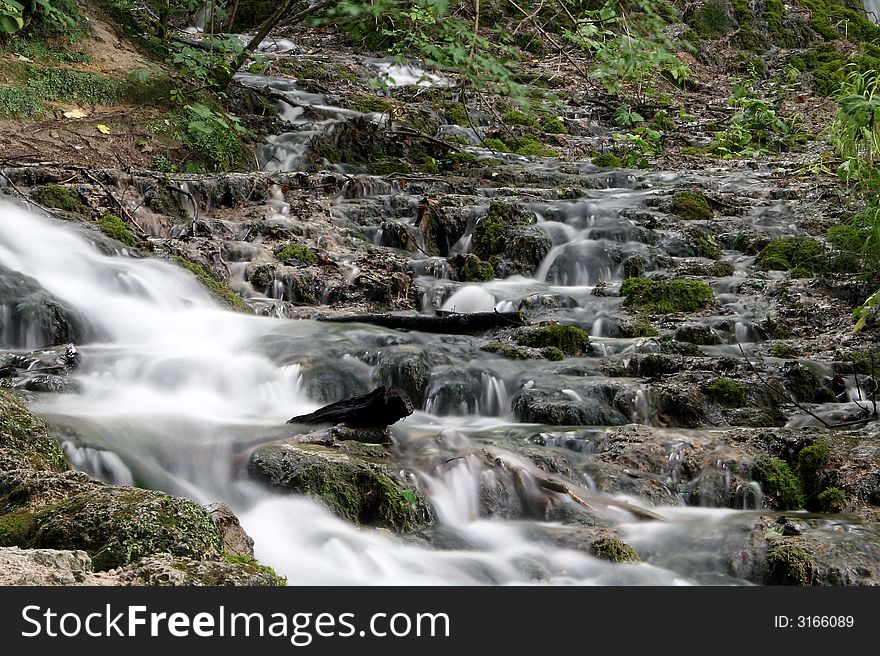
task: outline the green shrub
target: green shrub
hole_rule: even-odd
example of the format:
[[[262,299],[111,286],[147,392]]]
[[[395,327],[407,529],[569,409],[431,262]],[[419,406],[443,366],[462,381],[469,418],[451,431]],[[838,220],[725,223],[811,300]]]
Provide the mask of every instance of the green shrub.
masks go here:
[[[709,285],[701,281],[679,278],[664,282],[641,278],[628,278],[621,287],[621,293],[626,299],[626,306],[631,310],[660,314],[697,312],[706,308],[714,299],[714,293]]]
[[[49,68],[33,68],[28,76],[27,87],[41,100],[53,100],[94,105],[116,104],[125,98],[125,85],[104,75],[64,68]]]
[[[23,119],[28,119],[37,118],[44,114],[45,110],[45,105],[26,88],[20,87],[0,86],[0,117],[4,118]]]

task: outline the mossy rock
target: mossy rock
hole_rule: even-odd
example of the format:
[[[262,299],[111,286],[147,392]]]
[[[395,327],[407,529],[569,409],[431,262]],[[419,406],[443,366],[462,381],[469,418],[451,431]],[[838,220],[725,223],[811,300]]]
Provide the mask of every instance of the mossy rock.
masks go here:
[[[829,487],[817,495],[815,505],[818,511],[828,513],[840,513],[847,509],[847,495],[843,490],[837,487]]]
[[[99,226],[102,232],[109,237],[131,247],[135,247],[138,243],[138,239],[131,231],[128,226],[118,215],[112,214],[106,214],[99,219]]]
[[[306,264],[313,264],[317,263],[318,259],[317,253],[312,249],[304,245],[296,243],[288,243],[281,247],[276,254],[276,258],[281,262],[292,260]]]
[[[174,261],[195,275],[198,280],[212,296],[222,304],[231,309],[243,312],[249,312],[249,309],[243,298],[235,292],[215,276],[197,263],[180,256],[175,256]]]
[[[800,480],[793,472],[786,461],[774,458],[767,458],[761,457],[754,465],[752,471],[752,477],[761,484],[763,492],[772,498],[775,508],[779,510],[793,510],[803,507],[803,494]]]
[[[532,357],[531,352],[524,348],[508,343],[493,341],[481,346],[480,350],[498,355],[505,358],[515,360],[526,360]]]
[[[67,460],[57,441],[49,435],[43,421],[28,411],[24,404],[7,391],[0,389],[0,455],[0,460],[7,465],[17,464],[20,468],[42,469],[60,472],[70,469]]]
[[[801,364],[797,364],[785,371],[785,386],[800,402],[813,403],[821,403],[832,402],[836,400],[834,392],[824,384],[813,370]]]
[[[494,266],[489,262],[485,262],[477,256],[472,254],[458,254],[449,261],[454,270],[456,279],[463,282],[480,282],[493,280],[495,276]]]
[[[798,357],[798,353],[795,349],[788,345],[783,343],[776,343],[771,346],[768,352],[768,354],[772,357],[783,359],[793,359]]]
[[[49,184],[35,188],[31,195],[34,200],[45,207],[56,209],[71,213],[82,214],[86,213],[88,209],[81,201],[78,193],[68,188],[53,184]]]
[[[694,256],[706,258],[712,260],[720,260],[723,254],[720,248],[713,237],[700,228],[694,227],[685,231],[688,245],[692,251]]]
[[[416,491],[397,482],[387,466],[356,457],[330,448],[311,445],[294,445],[281,442],[261,447],[252,454],[249,463],[249,470],[254,477],[274,487],[310,496],[322,502],[336,514],[356,524],[389,528],[398,532],[410,532],[429,522],[431,518],[429,506]]]
[[[206,510],[192,501],[149,490],[104,485],[92,482],[62,501],[35,512],[32,532],[26,546],[31,548],[80,549],[90,554],[96,570],[112,569],[135,561],[147,554],[166,553],[198,559],[209,553],[220,553],[221,540],[218,526]]]
[[[830,449],[826,440],[818,439],[811,444],[802,449],[798,455],[797,469],[804,490],[808,498],[816,495],[820,489],[820,482],[823,472],[827,466],[830,458]]]
[[[636,563],[641,562],[639,554],[633,547],[616,537],[608,537],[596,540],[591,543],[591,549],[594,555],[600,559],[615,563]]]
[[[819,266],[822,247],[815,239],[805,237],[788,237],[771,240],[756,258],[756,265],[759,270],[766,271],[774,270],[783,271],[801,270],[809,273],[815,270]]]
[[[413,346],[402,345],[382,349],[377,360],[373,375],[375,384],[395,388],[403,389],[409,396],[416,407],[422,407],[430,380],[432,367],[451,364],[449,358],[442,353],[434,352]]]
[[[626,259],[623,264],[624,278],[638,278],[644,275],[646,268],[645,260],[640,256],[631,256]]]
[[[690,191],[682,191],[674,194],[671,206],[672,212],[684,219],[689,220],[707,220],[712,218],[714,214],[705,196],[696,192]]]
[[[740,407],[745,404],[747,397],[747,388],[742,384],[723,378],[719,378],[711,382],[706,388],[705,392],[708,397],[723,406],[729,408]]]
[[[499,254],[505,249],[508,232],[514,224],[517,213],[516,208],[512,205],[496,201],[491,201],[486,216],[482,218],[476,223],[472,236],[472,249],[475,254],[482,259],[487,260],[493,256]]]
[[[623,168],[622,160],[618,156],[611,152],[602,152],[592,156],[591,163],[600,168]]]
[[[721,338],[710,326],[695,324],[681,326],[677,329],[675,335],[675,341],[684,342],[697,345],[717,345],[721,343]]]
[[[698,36],[705,39],[711,39],[726,35],[733,30],[735,24],[723,3],[716,0],[712,0],[701,4],[687,19],[687,23]]]
[[[580,401],[573,400],[557,390],[539,389],[521,389],[512,398],[511,407],[519,422],[560,426],[613,426],[626,424],[630,421],[618,410],[594,399],[586,398]]]
[[[621,293],[625,298],[625,304],[629,310],[659,314],[684,313],[694,313],[706,309],[715,299],[712,288],[704,282],[690,279],[678,278],[663,282],[644,278],[629,278],[621,285]]]
[[[805,550],[793,545],[781,543],[773,543],[768,548],[766,559],[767,569],[764,582],[769,585],[808,586],[812,585],[815,573],[815,567],[811,558]]]
[[[588,332],[575,326],[563,324],[555,324],[534,329],[529,329],[522,332],[517,336],[517,343],[523,346],[535,348],[556,348],[564,354],[570,356],[587,354],[591,349]]]

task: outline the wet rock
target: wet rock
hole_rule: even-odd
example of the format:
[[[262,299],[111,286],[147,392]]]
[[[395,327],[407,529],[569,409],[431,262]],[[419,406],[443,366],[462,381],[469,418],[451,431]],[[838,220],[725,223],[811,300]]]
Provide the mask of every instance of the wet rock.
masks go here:
[[[617,410],[599,401],[590,398],[575,400],[558,390],[532,389],[521,389],[512,397],[512,408],[519,421],[527,423],[534,423],[550,425],[621,425],[628,422],[627,418]]]
[[[699,390],[689,387],[665,386],[658,389],[651,389],[650,399],[657,410],[658,419],[663,423],[660,425],[693,428],[702,427],[707,413],[706,400]]]
[[[323,358],[312,361],[302,369],[303,383],[308,397],[318,403],[325,404],[331,403],[366,393],[371,389],[366,378],[366,367],[361,363],[348,358],[332,359]]]
[[[243,529],[238,518],[229,506],[222,502],[207,505],[206,509],[219,527],[223,553],[230,556],[254,558],[254,541]]]
[[[816,403],[834,402],[836,398],[834,392],[826,386],[816,373],[804,365],[794,362],[785,370],[785,388],[792,393],[799,402]]]
[[[430,522],[431,516],[428,505],[417,491],[408,482],[396,479],[387,465],[345,453],[338,449],[311,444],[296,444],[282,441],[258,448],[250,457],[248,468],[251,475],[275,488],[310,496],[322,502],[334,512],[347,520],[358,524],[385,527],[400,532],[412,531],[421,525]]]
[[[577,301],[569,295],[545,293],[543,294],[536,294],[526,297],[521,301],[518,310],[529,316],[539,316],[547,313],[552,310],[559,309],[568,309],[577,307]]]
[[[465,209],[441,204],[434,198],[425,198],[419,204],[416,223],[423,231],[426,252],[430,255],[448,256],[455,244],[459,241],[466,231],[469,220],[468,213]]]
[[[698,324],[688,324],[680,327],[676,330],[675,339],[679,341],[692,343],[698,345],[716,345],[721,343],[721,339],[710,326]]]
[[[70,343],[80,343],[94,338],[96,334],[89,322],[81,313],[66,306],[42,288],[36,280],[23,274],[0,267],[0,342],[7,348],[35,348]]]
[[[449,358],[442,354],[411,346],[401,346],[383,349],[379,355],[374,373],[374,384],[402,389],[407,393],[417,407],[423,407],[425,397],[431,377],[431,371],[433,367],[452,364]]]
[[[607,537],[595,541],[591,543],[591,548],[595,557],[615,563],[630,562],[640,562],[641,559],[635,549],[618,538],[612,537]]]
[[[481,371],[475,370],[454,369],[437,373],[433,376],[426,394],[425,409],[429,412],[438,416],[463,415],[472,415],[477,413],[482,392]]]
[[[50,374],[40,374],[29,379],[23,384],[23,388],[28,391],[50,393],[78,393],[81,389],[80,385],[77,381],[71,380],[69,377]]]

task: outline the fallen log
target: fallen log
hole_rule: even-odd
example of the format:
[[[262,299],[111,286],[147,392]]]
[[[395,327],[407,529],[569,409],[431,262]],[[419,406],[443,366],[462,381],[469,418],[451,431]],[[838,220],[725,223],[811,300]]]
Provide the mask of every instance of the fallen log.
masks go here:
[[[395,329],[413,330],[423,332],[453,334],[469,334],[478,333],[497,328],[528,325],[524,315],[520,312],[489,312],[459,313],[438,311],[435,315],[379,313],[373,314],[319,317],[319,321],[343,323],[365,323]]]
[[[311,413],[294,417],[287,421],[288,424],[345,424],[350,427],[367,428],[388,426],[412,414],[414,405],[403,390],[381,386],[371,392],[329,404]]]

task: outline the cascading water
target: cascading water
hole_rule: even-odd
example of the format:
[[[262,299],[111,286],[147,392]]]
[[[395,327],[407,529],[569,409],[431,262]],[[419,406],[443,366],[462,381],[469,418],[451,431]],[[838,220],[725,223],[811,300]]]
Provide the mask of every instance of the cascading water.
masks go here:
[[[348,346],[356,352],[383,333],[377,329],[329,327],[309,321],[286,321],[220,311],[189,274],[164,262],[103,255],[73,228],[4,203],[0,207],[0,266],[33,277],[47,292],[89,318],[101,338],[80,346],[82,361],[76,375],[80,393],[41,395],[33,406],[61,435],[70,436],[66,449],[73,462],[93,474],[182,494],[204,503],[222,500],[234,507],[256,542],[256,555],[297,584],[363,583],[374,584],[525,583],[671,584],[721,576],[716,567],[687,572],[648,565],[612,565],[557,544],[547,536],[574,529],[546,522],[481,517],[478,500],[486,485],[502,488],[518,480],[526,495],[538,489],[526,463],[517,475],[477,457],[485,448],[472,443],[467,431],[504,427],[508,392],[501,377],[475,377],[475,402],[482,414],[502,415],[498,418],[437,417],[419,413],[395,427],[395,437],[412,455],[409,464],[439,518],[432,538],[404,540],[347,524],[316,503],[297,496],[279,496],[237,477],[232,463],[246,445],[286,437],[285,420],[319,406],[304,394],[297,356]],[[663,539],[692,530],[693,517],[684,509],[677,512],[688,521],[664,523]],[[493,447],[491,456],[507,463],[524,463],[520,456]],[[749,521],[732,512],[720,511],[718,523]],[[458,464],[437,466],[437,454]],[[615,499],[599,498],[597,502],[613,507]],[[629,517],[626,511],[616,510],[617,519]],[[718,539],[733,539],[724,530]]]

